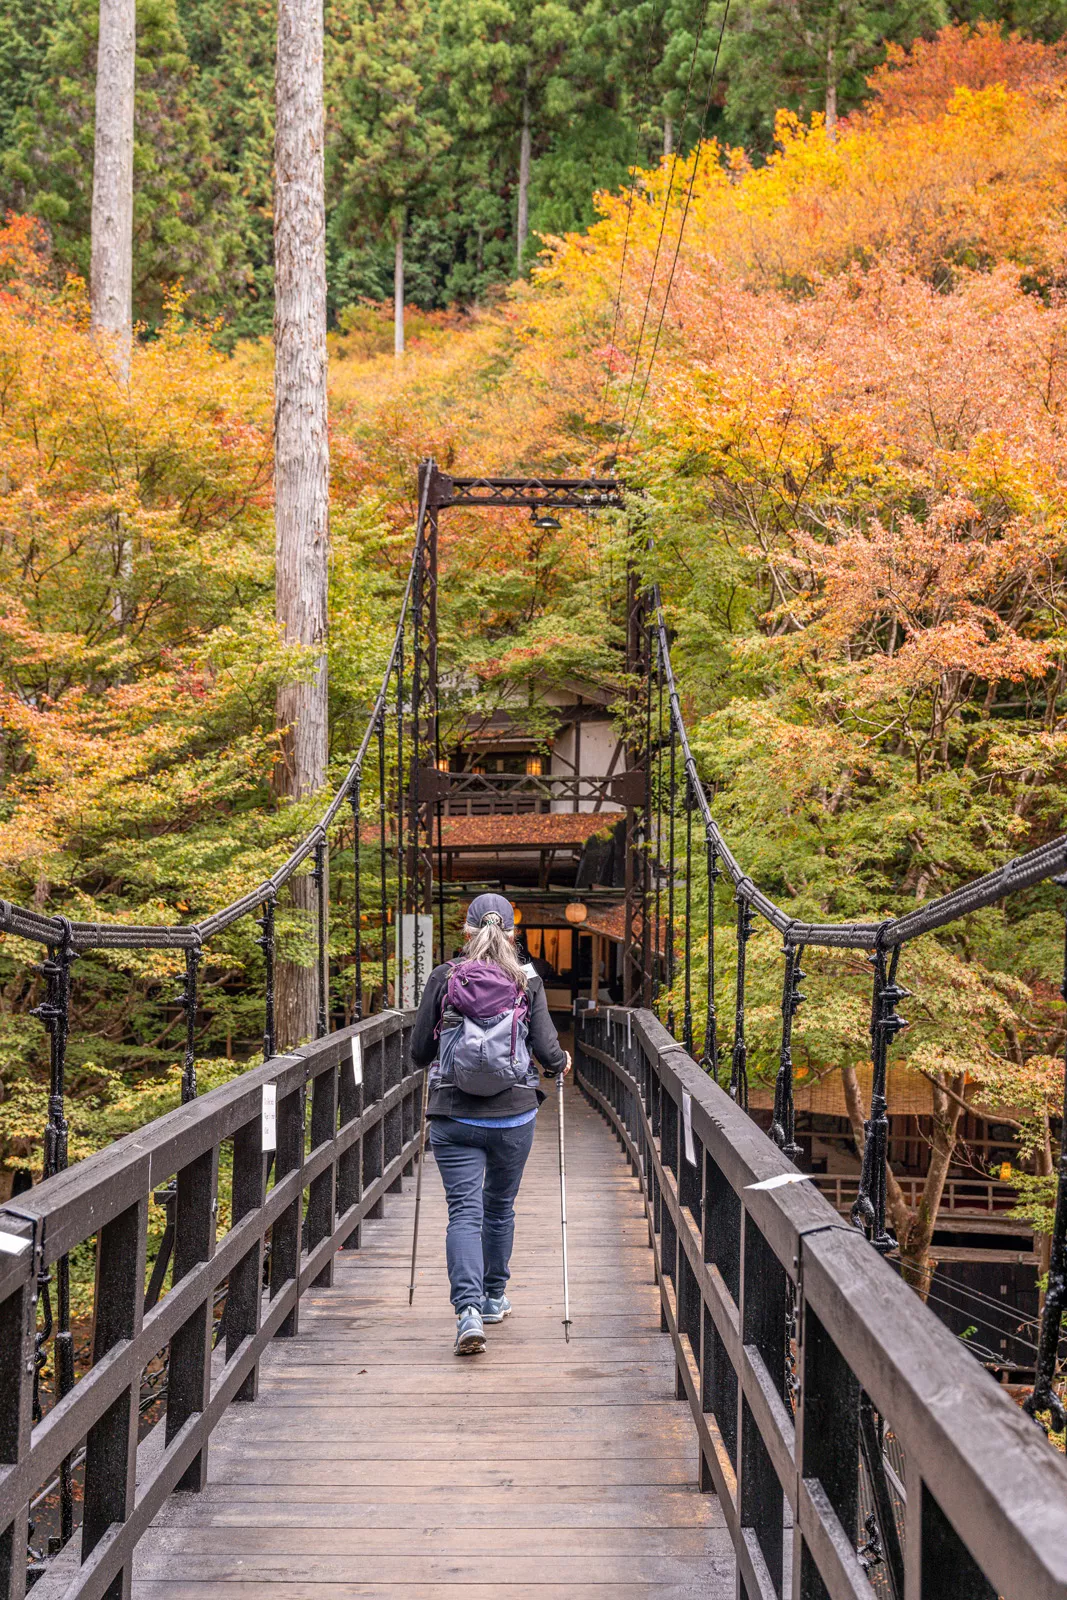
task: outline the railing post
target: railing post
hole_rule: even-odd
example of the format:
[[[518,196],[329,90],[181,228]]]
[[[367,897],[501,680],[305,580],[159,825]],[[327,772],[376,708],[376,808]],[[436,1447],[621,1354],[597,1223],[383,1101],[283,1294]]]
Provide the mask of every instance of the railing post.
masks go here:
[[[361,867],[361,774],[357,772],[350,787],[349,796],[353,825],[353,866],[354,874],[353,897],[353,940],[354,962],[353,1021],[362,1020],[364,1003],[362,975],[362,890]]]
[[[47,958],[38,969],[47,978],[47,998],[31,1013],[41,1020],[50,1037],[50,1088],[44,1144],[43,1180],[65,1170],[68,1164],[68,1126],[65,1116],[65,1066],[71,993],[70,970],[75,956],[71,923],[65,918],[59,919],[63,927],[62,943],[49,949]],[[70,1324],[69,1258],[63,1254],[56,1263],[56,1320],[54,1338],[55,1400],[63,1400],[72,1390],[75,1382],[73,1340]],[[37,1337],[35,1371],[34,1411],[39,1417],[39,1390],[36,1382],[44,1363],[43,1347],[53,1327],[49,1287],[50,1275],[42,1265],[37,1284],[44,1302],[44,1327]],[[71,1457],[65,1457],[60,1468],[60,1541],[64,1545],[72,1538],[74,1522]]]
[[[363,1057],[362,1037],[357,1035],[342,1055],[338,1088],[341,1131],[361,1116],[364,1108],[366,1067]],[[362,1167],[363,1139],[362,1137],[341,1153],[337,1163],[336,1192],[336,1211],[339,1218],[359,1202],[362,1191]],[[361,1224],[357,1224],[342,1242],[344,1248],[359,1249],[361,1241]],[[358,1041],[362,1067],[360,1077],[361,1081],[357,1083],[351,1048]]]
[[[383,1033],[373,1044],[364,1047],[364,1106],[372,1106],[381,1101],[386,1089],[386,1041]],[[384,1117],[379,1117],[365,1133],[362,1142],[363,1189],[369,1189],[384,1172]],[[384,1201],[381,1197],[368,1208],[366,1220],[376,1220],[384,1216]]]
[[[302,1192],[298,1189],[296,1196],[272,1225],[269,1293],[272,1301],[292,1282],[299,1282],[302,1227]],[[305,1147],[305,1085],[301,1084],[279,1100],[277,1111],[277,1146],[275,1168],[277,1183],[303,1167]],[[276,1337],[295,1337],[299,1324],[299,1294],[278,1329]]]
[[[397,747],[395,808],[397,877],[395,965],[394,980],[394,1005],[397,1010],[403,1009],[406,957],[403,919],[406,906],[404,843],[405,806],[404,801],[404,673],[405,630],[402,621],[398,631],[398,647],[396,677],[396,713]]]
[[[1057,1177],[1056,1199],[1050,1250],[1047,1288],[1041,1319],[1034,1389],[1024,1403],[1024,1408],[1032,1417],[1049,1412],[1053,1432],[1062,1432],[1067,1424],[1067,1409],[1053,1388],[1057,1367],[1061,1325],[1067,1306],[1067,1041],[1065,1041],[1065,1066],[1064,1103]],[[1062,999],[1067,1003],[1067,921],[1065,921],[1063,979],[1060,991]],[[1058,876],[1053,880],[1058,886],[1067,888],[1067,876]]]
[[[312,1104],[310,1124],[310,1142],[312,1151],[333,1140],[337,1127],[338,1089],[339,1068],[335,1066],[319,1073],[312,1079]],[[332,1233],[336,1200],[336,1165],[332,1161],[310,1184],[307,1218],[307,1248],[309,1253]],[[333,1282],[333,1256],[312,1281],[314,1287],[331,1287]]]
[[[210,1373],[214,1311],[213,1298],[210,1292],[171,1339],[167,1398],[166,1439],[168,1446],[191,1417],[204,1411],[210,1395]],[[215,1249],[218,1175],[218,1150],[217,1145],[177,1172],[177,1185],[173,1280],[175,1285],[197,1265],[212,1258]],[[205,1442],[175,1487],[180,1490],[199,1491],[206,1481],[207,1447]]]
[[[196,1019],[198,1004],[198,974],[202,948],[198,945],[185,949],[185,971],[184,984],[178,996],[178,1003],[185,1012],[186,1037],[181,1088],[181,1099],[183,1104],[189,1103],[197,1097],[195,1042]]]
[[[860,1386],[844,1358],[801,1293],[798,1311],[802,1375],[796,1422],[796,1457],[799,1482],[817,1480],[841,1524],[846,1538],[855,1548],[858,1526]],[[793,1594],[804,1600],[818,1600],[827,1592],[806,1541],[796,1527],[793,1539]],[[935,1600],[932,1590],[924,1600]]]
[[[383,1095],[400,1085],[404,1071],[402,1031],[399,1027],[390,1032],[383,1042],[384,1064]],[[386,1169],[401,1153],[403,1142],[403,1103],[399,1100],[385,1114],[383,1120],[383,1161]],[[387,1193],[402,1193],[402,1179],[399,1171],[388,1186]]]
[[[385,743],[385,708],[383,704],[379,717],[377,730],[379,785],[380,913],[382,981],[381,1010],[387,1009],[389,1003],[388,988],[387,842],[386,823],[386,766]]]
[[[665,974],[668,995],[667,1000],[666,1026],[669,1033],[675,1036],[675,1017],[673,989],[675,976],[675,957],[676,839],[676,732],[673,716],[670,716],[669,731],[670,735],[668,797],[669,810],[668,821],[668,882]]]
[[[796,1011],[805,998],[798,986],[805,975],[799,966],[804,947],[786,945],[784,951],[786,957],[781,1011],[782,1023],[779,1069],[776,1081],[771,1137],[787,1157],[794,1162],[802,1152],[794,1137],[795,1121],[793,1066],[791,1047],[792,1025]]]
[[[780,1397],[785,1400],[787,1308],[785,1271],[750,1216],[742,1210],[742,1265],[740,1310],[742,1345],[756,1350]],[[783,1558],[783,1491],[756,1420],[741,1385],[736,1385],[738,1409],[738,1508],[741,1530],[751,1529],[770,1575],[781,1573]]]
[[[718,858],[710,822],[705,828],[706,869],[708,902],[707,909],[706,1012],[704,1046],[700,1064],[712,1077],[718,1083],[719,1052],[715,990],[715,932],[714,903],[715,885],[719,875]]]
[[[233,1359],[245,1339],[254,1338],[261,1324],[264,1242],[263,1234],[259,1233],[253,1246],[230,1271],[225,1314],[226,1361]],[[236,1130],[233,1141],[232,1222],[235,1227],[245,1217],[260,1210],[264,1203],[266,1183],[266,1158],[262,1149],[262,1119],[257,1116]],[[257,1361],[235,1395],[235,1400],[249,1402],[257,1397],[259,1368]]]
[[[43,1224],[35,1221],[29,1274],[23,1283],[0,1302],[0,1464],[14,1466],[28,1455],[32,1438],[36,1356],[37,1281],[43,1249]],[[22,1600],[26,1586],[28,1531],[28,1509],[22,1504],[9,1527],[0,1530],[0,1595],[5,1600]],[[8,1212],[3,1218],[4,1225],[15,1214]]]
[[[275,1010],[275,927],[276,895],[272,892],[264,902],[262,917],[255,919],[263,932],[255,942],[264,953],[265,969],[265,1000],[263,1046],[264,1062],[272,1058],[276,1049]]]
[[[113,1524],[125,1521],[134,1510],[140,1386],[131,1382],[89,1431],[86,1443],[81,1557],[83,1563]],[[114,1346],[137,1337],[142,1325],[147,1232],[148,1198],[147,1194],[101,1229],[98,1239],[94,1304],[93,1363],[97,1365]],[[104,1591],[104,1600],[130,1600],[133,1564],[127,1564]]]
[[[686,863],[685,896],[684,997],[683,1026],[683,1040],[687,1053],[692,1056],[694,1051],[692,999],[692,874],[693,867],[692,832],[693,811],[696,802],[691,779],[687,769],[686,778]]]
[[[752,914],[747,902],[738,894],[737,901],[737,947],[735,1025],[731,1070],[730,1095],[744,1110],[748,1110],[747,1047],[745,1037],[745,996],[746,946],[752,932]]]
[[[897,1248],[897,1241],[886,1225],[886,1181],[889,1125],[887,1111],[887,1050],[896,1034],[908,1026],[907,1021],[896,1014],[896,1004],[908,996],[908,991],[898,988],[895,981],[901,947],[895,947],[887,971],[885,953],[879,945],[871,957],[875,972],[871,1023],[873,1069],[871,1113],[865,1124],[865,1141],[858,1195],[850,1213],[853,1224],[866,1232],[876,1250],[885,1255]]]
[[[328,960],[326,906],[326,884],[327,842],[324,837],[316,841],[314,849],[314,865],[311,875],[316,894],[317,958],[317,988],[318,1000],[317,1023],[317,1038],[325,1037],[328,1031]]]

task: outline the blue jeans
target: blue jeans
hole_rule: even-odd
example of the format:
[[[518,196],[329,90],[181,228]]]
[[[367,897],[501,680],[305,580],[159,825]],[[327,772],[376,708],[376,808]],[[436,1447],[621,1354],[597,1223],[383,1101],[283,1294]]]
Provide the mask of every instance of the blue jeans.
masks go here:
[[[507,1285],[515,1225],[514,1203],[534,1137],[536,1121],[512,1129],[471,1125],[436,1116],[430,1120],[430,1144],[445,1188],[449,1217],[446,1239],[446,1255],[452,1303],[457,1312],[473,1304],[480,1309],[484,1298],[502,1296]]]

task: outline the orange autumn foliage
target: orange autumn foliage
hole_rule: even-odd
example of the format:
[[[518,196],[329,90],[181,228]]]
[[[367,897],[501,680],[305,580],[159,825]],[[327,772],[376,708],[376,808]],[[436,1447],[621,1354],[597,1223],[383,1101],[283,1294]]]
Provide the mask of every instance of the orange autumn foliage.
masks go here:
[[[993,22],[980,22],[972,29],[948,25],[931,41],[918,37],[907,49],[893,42],[887,43],[885,62],[866,79],[874,97],[870,111],[891,118],[927,120],[944,112],[959,88],[974,92],[996,86],[1030,94],[1042,90],[1059,92],[1067,66],[1064,41],[1049,46],[1014,33],[1006,34]]]

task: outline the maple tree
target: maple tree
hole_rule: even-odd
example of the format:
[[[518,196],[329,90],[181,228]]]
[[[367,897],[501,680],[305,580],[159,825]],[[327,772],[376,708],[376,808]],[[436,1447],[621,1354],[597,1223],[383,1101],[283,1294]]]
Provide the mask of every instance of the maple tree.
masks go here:
[[[318,797],[288,807],[273,801],[270,782],[278,751],[273,707],[278,683],[307,669],[302,651],[282,645],[273,617],[269,366],[261,359],[230,360],[213,347],[211,327],[189,327],[177,300],[155,339],[135,344],[130,388],[118,388],[89,336],[87,302],[77,281],[54,293],[34,223],[14,218],[0,233],[0,446],[5,469],[0,504],[0,705],[2,773],[0,856],[5,896],[82,918],[176,924],[228,903],[274,870],[317,809]],[[70,1082],[74,1106],[93,1113],[83,1131],[96,1137],[143,1083],[152,1095],[181,1050],[181,1013],[175,1006],[181,960],[173,951],[110,951],[80,957],[75,972]],[[331,675],[336,713],[332,776],[346,767],[392,639],[393,568],[374,564],[385,533],[350,480],[337,483]],[[39,1154],[40,1127],[29,1140],[47,1042],[30,1012],[40,997],[36,950],[9,936],[0,946],[6,1068],[0,1130],[10,1160]],[[244,1052],[261,1031],[262,960],[250,919],[212,943],[204,973],[200,1044],[204,1057]],[[282,919],[283,949],[302,949],[299,921]]]

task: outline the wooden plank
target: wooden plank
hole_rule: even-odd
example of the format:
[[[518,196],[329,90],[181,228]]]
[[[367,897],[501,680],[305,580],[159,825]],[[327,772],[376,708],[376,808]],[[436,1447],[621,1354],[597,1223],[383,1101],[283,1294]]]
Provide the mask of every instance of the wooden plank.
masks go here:
[[[174,1496],[157,1521],[166,1528],[192,1525],[201,1528],[425,1528],[428,1521],[453,1528],[654,1528],[722,1526],[724,1521],[718,1499],[689,1488],[666,1489],[635,1486],[587,1488],[580,1498],[546,1499],[542,1489],[458,1489],[427,1494],[421,1487],[375,1486],[372,1498],[352,1491],[331,1489],[330,1498],[309,1499],[310,1488],[298,1498],[291,1492],[282,1502],[271,1487],[228,1485],[209,1486],[197,1500]]]
[[[381,1485],[415,1485],[429,1495],[441,1486],[507,1488],[513,1485],[558,1493],[602,1485],[673,1486],[692,1485],[695,1477],[695,1460],[692,1450],[681,1456],[676,1449],[661,1455],[644,1454],[606,1459],[597,1453],[560,1460],[558,1453],[517,1461],[508,1458],[467,1462],[446,1451],[416,1461],[399,1454],[346,1463],[343,1475],[346,1487],[364,1489]],[[252,1458],[236,1453],[225,1458],[226,1482],[237,1484],[313,1487],[335,1485],[339,1476],[336,1462],[281,1458],[272,1453]],[[222,1461],[215,1468],[221,1482]]]
[[[675,1583],[702,1578],[711,1594],[713,1580],[733,1582],[733,1555],[708,1553],[684,1559],[651,1551],[618,1556],[571,1553],[513,1557],[502,1547],[488,1554],[467,1556],[452,1552],[430,1555],[413,1554],[360,1556],[358,1562],[361,1580],[373,1584],[410,1586],[420,1595],[430,1583],[460,1584],[502,1582],[505,1589],[513,1584],[584,1583],[613,1586],[622,1582]],[[180,1555],[183,1579],[221,1584],[252,1580],[260,1587],[297,1581],[312,1585],[320,1600],[325,1586],[345,1585],[352,1580],[353,1557],[324,1555],[206,1554],[196,1548],[184,1547]],[[173,1565],[175,1552],[170,1549],[163,1558]],[[728,1548],[730,1542],[724,1529],[720,1537]]]
[[[502,1593],[510,1600],[605,1600],[610,1594],[611,1600],[734,1600],[733,1579],[712,1588],[699,1574],[681,1583],[515,1583],[501,1582],[499,1576],[487,1583],[471,1583],[466,1579],[455,1580],[464,1584],[463,1600],[500,1600]],[[141,1581],[133,1591],[145,1600],[211,1600],[215,1592],[213,1582],[161,1581]],[[390,1586],[380,1583],[348,1583],[329,1585],[329,1600],[397,1600],[409,1587],[406,1583]],[[322,1584],[296,1582],[271,1584],[270,1594],[277,1600],[326,1600]],[[455,1582],[421,1584],[417,1591],[419,1600],[457,1600]],[[264,1588],[258,1582],[228,1583],[224,1600],[261,1600]]]
[[[296,1528],[292,1526],[198,1527],[195,1560],[222,1572],[230,1571],[230,1562],[244,1564],[250,1557],[276,1563],[289,1558],[302,1559],[307,1572],[316,1558],[331,1562],[346,1557],[416,1555],[429,1560],[446,1555],[463,1561],[500,1556],[505,1545],[507,1561],[541,1555],[549,1541],[554,1559],[565,1555],[681,1559],[702,1557],[729,1544],[725,1530],[696,1526],[657,1527],[553,1525],[513,1527],[499,1520],[493,1525],[452,1528],[436,1507],[419,1527],[330,1525]],[[183,1531],[160,1527],[152,1530],[142,1542],[142,1559],[165,1558],[177,1546],[185,1557]]]

